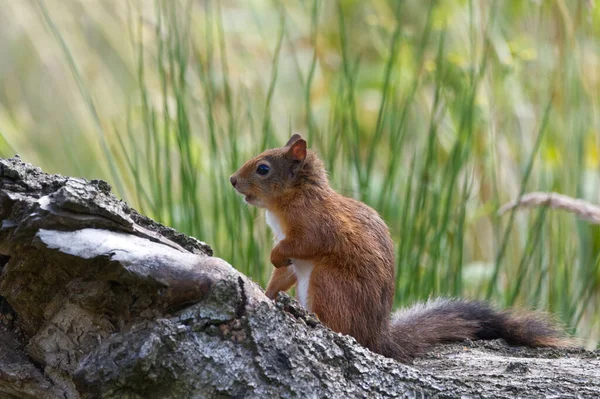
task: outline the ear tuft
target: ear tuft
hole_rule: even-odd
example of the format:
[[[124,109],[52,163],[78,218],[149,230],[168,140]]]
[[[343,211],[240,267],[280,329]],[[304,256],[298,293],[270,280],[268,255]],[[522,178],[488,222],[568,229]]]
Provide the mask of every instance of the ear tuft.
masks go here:
[[[289,147],[297,141],[303,138],[301,136],[300,134],[295,134],[291,136],[291,137],[286,144],[285,147]]]
[[[305,160],[307,151],[307,144],[305,140],[301,138],[297,140],[292,144],[288,153],[293,160],[297,161],[301,161],[301,162]]]

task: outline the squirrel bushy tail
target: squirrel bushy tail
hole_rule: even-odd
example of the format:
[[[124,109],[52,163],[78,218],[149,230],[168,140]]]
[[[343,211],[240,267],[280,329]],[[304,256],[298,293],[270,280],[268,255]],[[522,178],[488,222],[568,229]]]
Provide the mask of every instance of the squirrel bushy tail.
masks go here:
[[[485,302],[438,298],[398,311],[394,314],[384,349],[384,355],[400,361],[408,362],[435,344],[469,339],[474,340],[485,340],[501,338],[510,344],[532,347],[547,347],[570,346],[570,342],[557,327],[538,313],[532,313],[509,311],[497,311]]]

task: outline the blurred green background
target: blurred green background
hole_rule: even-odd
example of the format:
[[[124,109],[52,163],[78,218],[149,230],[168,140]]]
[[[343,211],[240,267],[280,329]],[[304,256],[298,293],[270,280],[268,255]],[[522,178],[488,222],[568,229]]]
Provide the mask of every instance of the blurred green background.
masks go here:
[[[600,6],[591,0],[522,1],[320,0],[179,1],[173,0],[20,0],[3,2],[0,17],[0,155],[18,155],[48,172],[108,180],[117,194],[146,215],[209,243],[217,254],[264,286],[272,269],[268,260],[272,241],[260,211],[246,206],[229,185],[228,178],[245,160],[267,148],[282,145],[293,132],[301,133],[326,162],[334,189],[374,206],[388,223],[396,244],[398,268],[397,305],[405,305],[432,295],[453,295],[489,299],[500,306],[516,306],[550,311],[589,347],[600,342],[600,227],[579,220],[573,215],[545,208],[518,211],[498,217],[497,210],[504,203],[530,191],[555,191],[600,204]]]

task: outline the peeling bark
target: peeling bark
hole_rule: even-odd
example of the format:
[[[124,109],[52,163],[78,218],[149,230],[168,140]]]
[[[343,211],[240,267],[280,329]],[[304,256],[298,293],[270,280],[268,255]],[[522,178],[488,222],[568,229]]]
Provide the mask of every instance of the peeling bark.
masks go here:
[[[541,350],[508,347],[500,342],[455,344],[441,347],[410,366],[379,356],[358,345],[353,338],[331,332],[285,294],[274,303],[267,299],[257,285],[219,258],[213,257],[209,246],[146,218],[113,196],[107,183],[45,174],[38,168],[14,158],[0,161],[0,378],[0,398],[130,398],[281,397],[587,397],[600,396],[600,352]]]

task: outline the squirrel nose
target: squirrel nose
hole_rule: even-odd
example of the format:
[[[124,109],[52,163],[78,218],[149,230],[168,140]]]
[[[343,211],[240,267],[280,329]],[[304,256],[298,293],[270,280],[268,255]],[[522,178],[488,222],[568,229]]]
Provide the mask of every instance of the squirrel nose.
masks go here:
[[[230,181],[233,187],[235,187],[237,182],[237,178],[233,175],[230,177]]]

